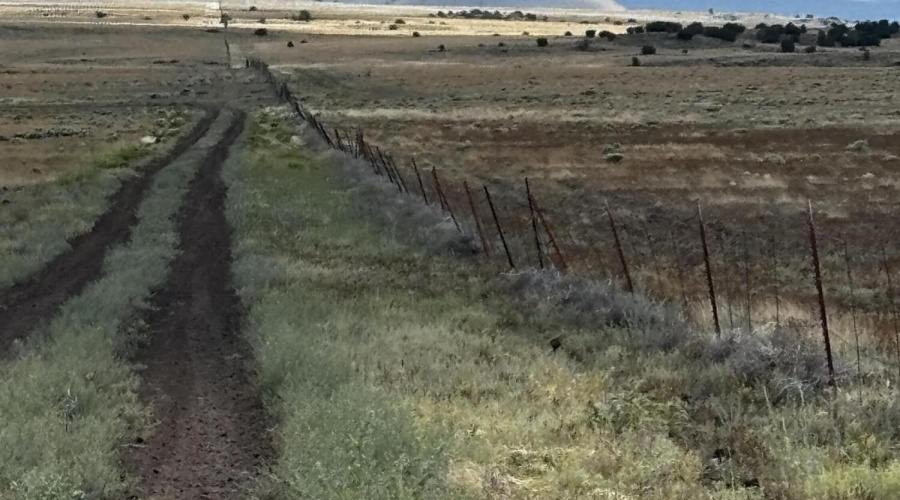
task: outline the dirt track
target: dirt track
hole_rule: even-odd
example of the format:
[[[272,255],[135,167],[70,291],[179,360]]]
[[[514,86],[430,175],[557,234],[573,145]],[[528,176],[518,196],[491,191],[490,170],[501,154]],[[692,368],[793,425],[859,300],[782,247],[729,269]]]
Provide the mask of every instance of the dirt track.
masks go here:
[[[101,276],[107,252],[113,247],[127,241],[137,220],[139,206],[145,194],[152,184],[155,174],[184,153],[206,134],[218,114],[218,110],[207,109],[204,116],[190,132],[178,140],[169,153],[153,160],[135,177],[125,181],[120,188],[109,200],[110,207],[96,222],[91,230],[70,240],[68,251],[56,257],[35,276],[14,286],[0,294],[0,324],[3,328],[0,332],[0,359],[10,356],[13,342],[26,337],[43,322],[51,318],[66,300],[82,291],[88,284]]]
[[[154,297],[152,311],[146,319],[149,331],[148,344],[140,349],[134,361],[147,367],[142,374],[142,397],[153,401],[159,423],[148,442],[132,448],[124,458],[127,470],[139,478],[139,485],[130,498],[226,499],[239,498],[251,487],[264,459],[270,455],[265,412],[244,367],[251,351],[240,335],[240,305],[231,283],[230,229],[224,214],[226,188],[220,176],[220,170],[231,146],[242,132],[245,120],[244,112],[234,112],[231,125],[203,163],[187,194],[179,213],[180,254],[171,267],[167,281]]]

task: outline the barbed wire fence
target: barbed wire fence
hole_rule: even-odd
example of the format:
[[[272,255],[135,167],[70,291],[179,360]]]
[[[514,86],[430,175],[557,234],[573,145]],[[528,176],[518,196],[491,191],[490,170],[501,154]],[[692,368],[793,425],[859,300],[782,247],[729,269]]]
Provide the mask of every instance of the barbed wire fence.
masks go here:
[[[896,366],[900,383],[900,314],[896,305],[896,256],[885,243],[876,251],[854,253],[845,236],[820,231],[814,203],[809,200],[802,218],[798,216],[788,237],[763,236],[710,219],[699,202],[693,215],[682,210],[658,217],[664,230],[656,230],[639,217],[626,217],[605,200],[600,220],[594,221],[590,234],[560,233],[544,209],[543,202],[530,179],[522,179],[521,194],[503,198],[510,201],[504,206],[488,185],[474,186],[467,179],[459,182],[442,174],[436,167],[424,168],[413,159],[403,168],[391,153],[369,142],[363,129],[348,131],[327,125],[305,106],[261,58],[247,58],[244,65],[261,73],[280,100],[286,103],[333,149],[364,161],[375,176],[396,187],[398,196],[409,196],[426,205],[438,205],[460,232],[472,231],[484,257],[512,271],[534,267],[609,281],[629,293],[642,293],[680,308],[687,320],[699,325],[709,325],[719,337],[724,332],[749,334],[762,328],[791,328],[820,334],[832,386],[835,380],[834,354],[851,361],[859,378],[864,361]]]

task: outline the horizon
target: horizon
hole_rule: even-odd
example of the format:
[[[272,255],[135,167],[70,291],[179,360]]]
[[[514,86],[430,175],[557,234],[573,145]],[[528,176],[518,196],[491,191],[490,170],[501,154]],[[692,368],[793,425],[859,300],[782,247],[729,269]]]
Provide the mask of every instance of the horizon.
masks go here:
[[[711,7],[716,12],[756,12],[783,15],[801,15],[812,14],[818,17],[828,17],[835,16],[842,19],[859,20],[900,19],[900,0],[826,0],[822,1],[808,0],[789,2],[780,2],[773,0],[702,0],[619,0],[627,9],[642,9],[688,11],[706,11]]]

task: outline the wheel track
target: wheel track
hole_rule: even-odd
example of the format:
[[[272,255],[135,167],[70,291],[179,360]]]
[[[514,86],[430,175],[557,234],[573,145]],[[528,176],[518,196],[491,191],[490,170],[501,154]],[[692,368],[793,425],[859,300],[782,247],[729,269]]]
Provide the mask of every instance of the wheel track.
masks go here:
[[[79,293],[91,282],[99,278],[102,274],[106,255],[112,247],[126,242],[130,237],[132,229],[138,220],[138,208],[157,173],[183,154],[206,134],[219,112],[215,109],[207,108],[203,117],[189,133],[179,139],[171,150],[163,156],[154,159],[133,178],[123,182],[122,186],[109,198],[109,207],[97,220],[90,231],[69,240],[69,250],[57,256],[47,264],[35,275],[0,292],[0,359],[10,357],[12,353],[11,346],[16,340],[26,338],[29,334],[55,314],[66,300]]]
[[[204,161],[186,196],[178,215],[179,255],[173,263],[165,285],[155,294],[146,322],[150,334],[147,343],[139,349],[134,361],[143,366],[141,397],[152,402],[159,422],[148,442],[130,448],[123,457],[125,468],[139,479],[138,486],[130,493],[129,498],[227,499],[245,498],[265,459],[271,455],[265,410],[245,369],[246,360],[253,355],[240,334],[241,308],[231,281],[230,229],[224,211],[227,189],[219,174],[230,147],[242,132],[245,121],[244,112],[235,112],[231,125]]]

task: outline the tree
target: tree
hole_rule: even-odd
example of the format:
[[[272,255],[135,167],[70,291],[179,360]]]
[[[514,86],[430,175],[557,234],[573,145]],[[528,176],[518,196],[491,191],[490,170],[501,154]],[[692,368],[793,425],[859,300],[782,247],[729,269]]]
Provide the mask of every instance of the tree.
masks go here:
[[[796,43],[792,37],[786,37],[781,40],[780,46],[781,44],[781,52],[786,53],[791,53],[795,52],[796,48]]]

